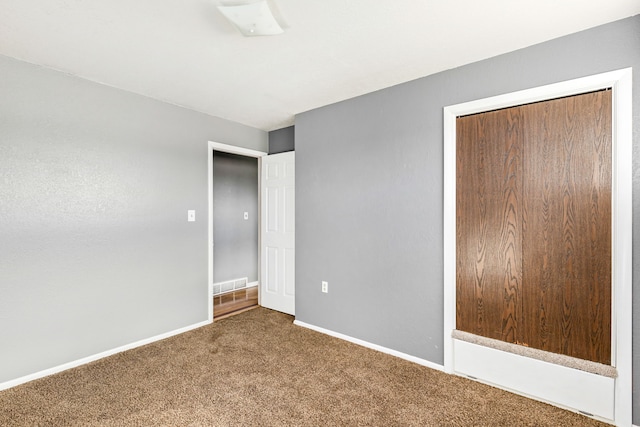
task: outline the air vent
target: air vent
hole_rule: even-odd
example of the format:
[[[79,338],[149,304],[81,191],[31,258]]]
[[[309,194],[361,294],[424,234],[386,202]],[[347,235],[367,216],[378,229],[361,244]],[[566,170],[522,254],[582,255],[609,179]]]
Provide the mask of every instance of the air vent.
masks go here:
[[[229,281],[219,282],[212,285],[212,291],[213,295],[218,295],[233,291],[238,289],[242,289],[247,287],[248,282],[248,278],[247,277],[243,278],[235,279]]]

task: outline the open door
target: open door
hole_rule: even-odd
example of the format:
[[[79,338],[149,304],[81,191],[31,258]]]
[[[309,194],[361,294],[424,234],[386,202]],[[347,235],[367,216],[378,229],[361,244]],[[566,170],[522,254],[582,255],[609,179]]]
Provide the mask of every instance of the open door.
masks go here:
[[[265,307],[295,316],[295,152],[289,152],[262,157],[261,176],[261,257],[260,304]]]

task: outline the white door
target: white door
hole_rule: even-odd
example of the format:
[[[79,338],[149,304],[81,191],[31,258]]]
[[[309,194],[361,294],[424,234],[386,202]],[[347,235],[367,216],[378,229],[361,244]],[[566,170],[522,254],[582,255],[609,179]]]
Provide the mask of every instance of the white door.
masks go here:
[[[262,157],[261,180],[261,250],[261,257],[260,304],[264,307],[290,314],[295,316],[295,159],[295,152],[289,152]]]

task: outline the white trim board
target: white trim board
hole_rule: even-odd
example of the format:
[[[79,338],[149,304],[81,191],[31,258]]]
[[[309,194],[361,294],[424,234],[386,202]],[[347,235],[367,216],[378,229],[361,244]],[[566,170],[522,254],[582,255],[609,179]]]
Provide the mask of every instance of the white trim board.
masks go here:
[[[212,141],[208,141],[208,147],[207,151],[208,159],[208,280],[207,284],[208,296],[208,317],[209,321],[213,322],[213,273],[214,269],[213,260],[213,247],[214,243],[213,228],[213,152],[217,151],[257,158],[258,160],[258,179],[260,180],[261,163],[260,158],[267,155],[269,153],[246,148]],[[260,232],[258,236],[259,242],[258,241],[259,260],[260,258]],[[260,206],[260,192],[258,192],[258,206]]]
[[[604,390],[608,395],[614,395],[615,379],[574,369],[536,359],[531,359],[507,352],[459,340],[454,340],[455,373],[463,375],[539,401],[550,402],[557,406],[574,411],[580,411],[602,421],[611,420],[614,416],[614,399],[601,399]],[[580,385],[578,390],[575,385],[576,379]]]
[[[207,320],[155,336],[141,340],[79,359],[50,368],[5,382],[0,384],[0,391],[7,389],[38,379],[77,367],[118,353],[165,339],[213,323]]]
[[[232,154],[236,154],[245,156],[250,157],[259,158],[264,156],[268,154],[268,153],[261,151],[246,148],[238,146],[209,141],[209,146],[215,151],[219,151]]]
[[[444,352],[445,372],[456,373],[454,339],[450,336],[456,325],[455,303],[456,265],[456,149],[456,117],[471,114],[609,88],[613,89],[612,193],[612,362],[619,374],[615,381],[613,395],[601,396],[614,404],[614,418],[606,420],[621,426],[631,425],[632,419],[632,280],[632,131],[632,69],[628,68],[583,78],[451,106],[444,107]],[[562,402],[555,402],[542,396],[534,397],[562,407]],[[499,379],[483,379],[504,388],[511,388],[495,382]]]
[[[302,322],[296,319],[293,324],[312,330],[365,347],[374,350],[387,354],[439,371],[444,371],[444,366],[413,356],[375,344],[355,338],[336,332]]]

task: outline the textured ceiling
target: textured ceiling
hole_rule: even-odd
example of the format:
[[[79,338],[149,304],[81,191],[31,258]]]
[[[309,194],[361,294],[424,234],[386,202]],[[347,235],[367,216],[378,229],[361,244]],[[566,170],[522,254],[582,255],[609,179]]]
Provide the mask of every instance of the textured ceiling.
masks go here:
[[[640,13],[640,0],[272,0],[287,25],[284,35],[246,38],[224,19],[211,0],[0,0],[0,54],[10,56],[268,131],[291,125],[295,114],[448,69]]]

